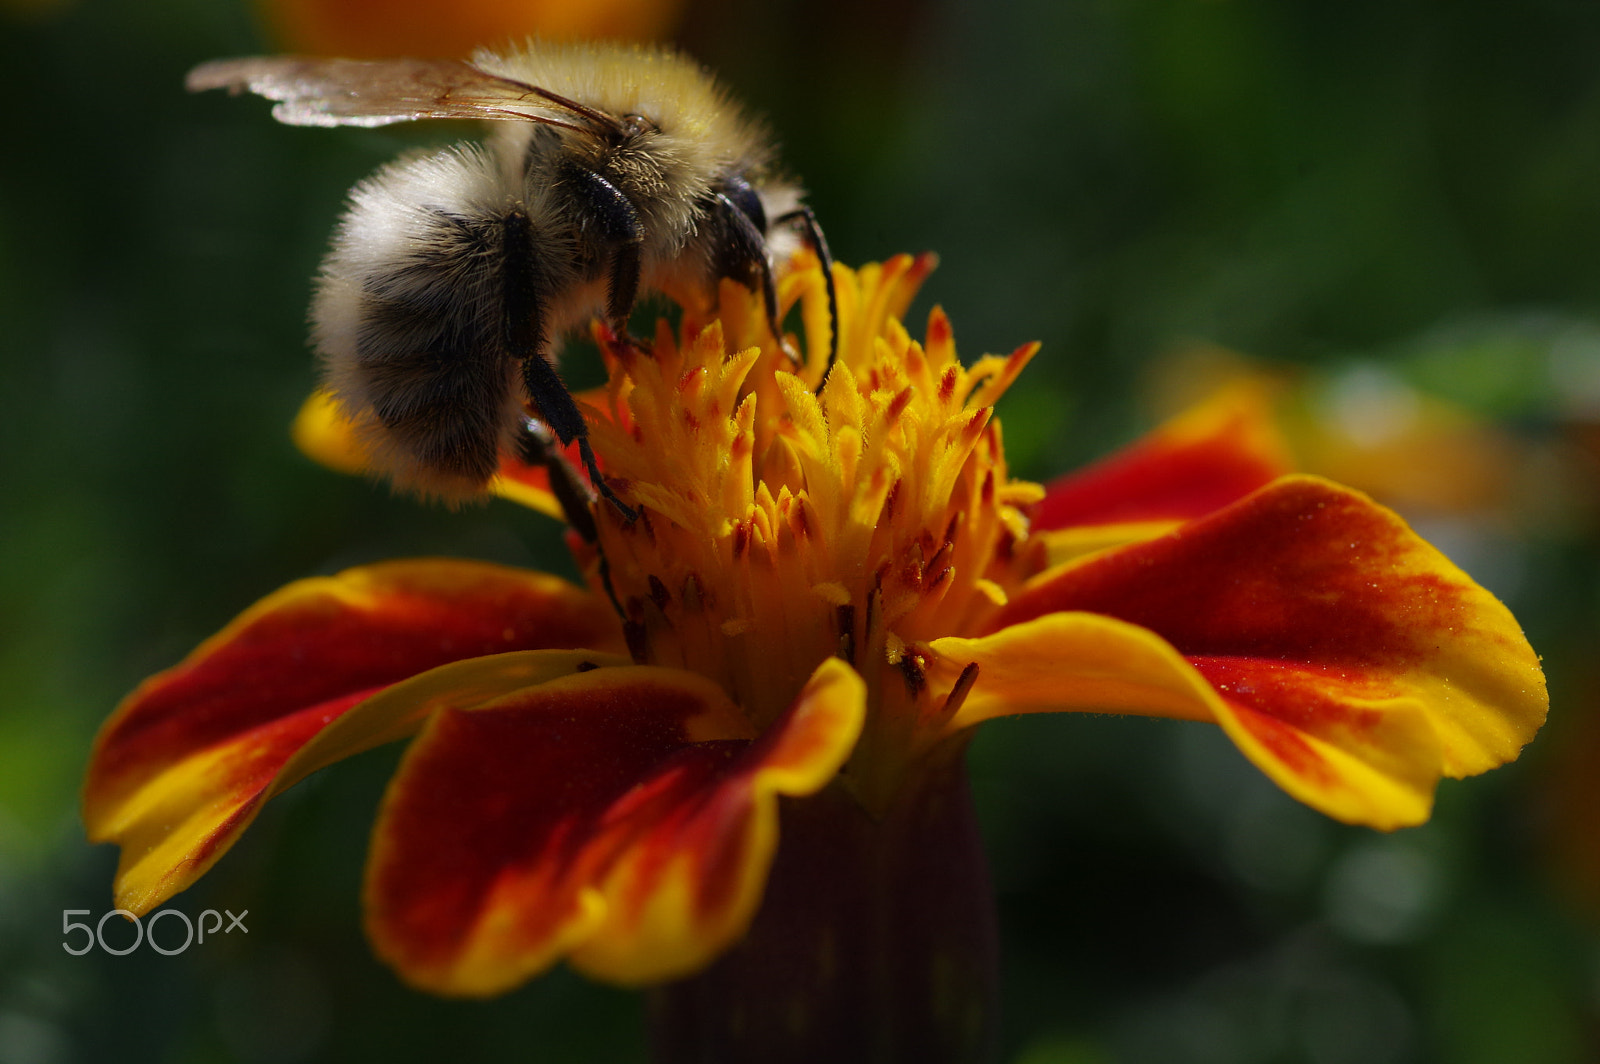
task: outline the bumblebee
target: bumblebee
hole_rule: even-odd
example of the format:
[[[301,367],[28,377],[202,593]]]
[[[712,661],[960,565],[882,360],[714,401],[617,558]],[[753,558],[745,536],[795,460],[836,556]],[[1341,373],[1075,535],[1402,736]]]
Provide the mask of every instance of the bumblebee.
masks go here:
[[[822,260],[835,327],[838,314],[826,241],[797,185],[780,175],[770,139],[697,64],[673,51],[625,45],[530,45],[505,55],[480,50],[470,62],[256,57],[207,62],[189,73],[188,89],[248,91],[275,101],[273,117],[292,126],[374,126],[428,118],[483,119],[493,123],[488,140],[403,156],[354,187],[316,284],[310,319],[327,386],[364,441],[376,468],[400,487],[453,500],[480,493],[495,473],[501,452],[530,454],[528,405],[563,446],[575,441],[593,485],[630,517],[598,470],[577,405],[554,367],[562,338],[597,315],[621,338],[641,292],[660,291],[679,301],[712,299],[720,278],[731,278],[761,293],[777,336],[776,265],[802,238]]]

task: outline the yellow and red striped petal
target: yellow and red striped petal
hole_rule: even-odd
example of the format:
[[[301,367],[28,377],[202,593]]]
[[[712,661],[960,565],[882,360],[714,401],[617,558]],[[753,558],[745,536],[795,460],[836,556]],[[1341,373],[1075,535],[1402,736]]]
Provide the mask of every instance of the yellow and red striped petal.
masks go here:
[[[605,601],[553,577],[487,564],[440,559],[385,563],[291,584],[253,606],[176,667],[146,681],[120,705],[98,736],[84,788],[84,816],[91,840],[118,842],[123,849],[115,891],[119,906],[141,913],[190,884],[218,858],[246,826],[296,753],[355,706],[390,685],[448,662],[532,648],[618,649],[620,628]],[[332,743],[324,739],[321,763],[405,735],[420,723],[368,718],[367,730]]]
[[[1292,470],[1287,448],[1274,424],[1264,388],[1249,381],[1225,389],[1125,448],[1089,466],[1051,482],[1032,514],[1032,530],[1041,534],[1051,560],[1061,561],[1095,550],[1164,534],[1183,521],[1199,517],[1237,500]]]
[[[947,672],[978,661],[978,680],[956,720],[958,726],[1010,712],[1087,708],[1214,718],[1248,756],[1292,795],[1340,819],[1390,828],[1426,819],[1438,777],[1472,775],[1514,758],[1544,720],[1548,700],[1537,658],[1508,610],[1388,512],[1361,495],[1316,478],[1292,476],[1163,538],[1120,548],[1042,575],[998,613],[984,639],[934,641]]]
[[[390,788],[375,832],[366,885],[367,928],[378,952],[417,987],[446,994],[487,995],[506,990],[565,956],[592,977],[636,985],[680,976],[705,964],[741,934],[755,911],[777,841],[777,797],[809,795],[829,783],[854,746],[865,712],[865,684],[846,664],[832,659],[823,665],[784,715],[753,742],[746,719],[714,684],[692,673],[641,666],[600,669],[524,690],[473,710],[439,712],[412,746]]]

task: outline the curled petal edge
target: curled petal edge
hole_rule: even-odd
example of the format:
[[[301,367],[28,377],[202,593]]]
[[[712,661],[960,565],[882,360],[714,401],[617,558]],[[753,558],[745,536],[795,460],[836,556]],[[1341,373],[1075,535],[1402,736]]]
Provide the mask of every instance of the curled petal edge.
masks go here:
[[[734,868],[728,902],[713,912],[713,918],[696,928],[679,915],[693,892],[697,871],[692,860],[680,852],[657,874],[661,879],[644,897],[646,903],[631,911],[619,902],[637,891],[644,854],[634,849],[596,887],[607,903],[608,917],[572,952],[572,965],[594,978],[622,985],[647,985],[693,972],[707,964],[743,934],[757,910],[778,842],[779,797],[803,797],[816,793],[831,782],[853,750],[866,718],[866,684],[850,666],[836,658],[821,664],[788,712],[745,754],[752,763],[725,787],[736,787],[747,810],[741,840],[732,848],[743,855]]]
[[[952,687],[968,662],[979,665],[978,681],[949,726],[954,732],[998,716],[1055,711],[1113,712],[1216,722],[1252,762],[1291,796],[1339,820],[1389,830],[1424,822],[1431,812],[1434,787],[1443,772],[1442,746],[1419,699],[1410,696],[1369,698],[1331,687],[1318,692],[1338,703],[1340,712],[1329,717],[1321,734],[1283,722],[1242,701],[1222,695],[1195,666],[1156,633],[1097,613],[1052,613],[977,639],[945,638],[930,643],[939,660],[929,673],[935,689]],[[1303,674],[1290,680],[1314,688],[1322,678]]]
[[[392,783],[374,836],[365,889],[368,932],[376,951],[413,986],[457,997],[502,993],[563,958],[598,980],[643,986],[702,968],[743,933],[758,906],[777,841],[777,797],[809,795],[829,784],[853,748],[865,715],[865,684],[846,663],[824,662],[785,714],[755,740],[736,737],[749,726],[715,686],[694,674],[639,665],[593,671],[458,713],[440,713],[412,746]],[[569,744],[617,743],[617,755],[607,761],[625,776],[599,783],[586,776],[574,791],[546,773],[522,771],[517,760],[490,756],[489,776],[462,770],[485,763],[472,752],[505,749],[496,737],[502,733],[567,749]],[[434,832],[452,846],[456,813],[468,817],[458,823],[485,834],[458,856],[479,867],[463,869],[427,842]],[[540,823],[522,832],[504,819],[523,807]],[[471,808],[480,800],[499,808],[475,817]],[[588,702],[595,715],[574,711]]]
[[[589,651],[539,650],[492,655],[444,665],[374,693],[365,692],[301,711],[289,719],[262,726],[275,732],[278,743],[289,742],[298,747],[279,765],[240,787],[237,782],[254,752],[254,736],[248,734],[189,755],[107,810],[93,824],[92,840],[118,842],[122,849],[113,891],[117,906],[141,915],[196,882],[234,844],[269,800],[321,768],[364,751],[409,736],[440,706],[477,703],[522,687],[597,666],[625,664],[628,659]]]
[[[1275,713],[1287,719],[1338,716],[1341,696],[1326,699],[1317,692],[1336,688],[1357,699],[1404,697],[1416,699],[1442,746],[1442,775],[1471,776],[1514,759],[1543,723],[1549,703],[1538,658],[1508,608],[1408,528],[1402,519],[1362,494],[1314,476],[1286,476],[1219,511],[1188,523],[1166,536],[1066,563],[1029,581],[990,621],[992,632],[1046,613],[1081,611],[1116,617],[1160,634],[1221,690],[1237,679],[1277,705]],[[1358,712],[1347,722],[1352,728],[1368,718]]]

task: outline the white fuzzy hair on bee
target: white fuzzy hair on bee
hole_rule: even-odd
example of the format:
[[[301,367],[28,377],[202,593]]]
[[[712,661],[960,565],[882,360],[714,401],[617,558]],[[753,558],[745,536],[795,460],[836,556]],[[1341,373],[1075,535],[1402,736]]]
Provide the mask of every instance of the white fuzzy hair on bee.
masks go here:
[[[779,335],[774,271],[799,238],[811,244],[823,262],[835,335],[837,310],[826,243],[796,184],[781,175],[765,129],[743,113],[701,67],[669,49],[624,45],[531,44],[505,55],[480,50],[470,62],[256,57],[203,63],[187,79],[190,90],[249,91],[276,101],[273,117],[290,125],[371,126],[427,118],[479,118],[493,123],[487,142],[407,154],[355,186],[319,275],[310,318],[325,384],[366,444],[376,469],[400,487],[456,501],[482,493],[506,453],[557,463],[556,451],[528,420],[529,407],[562,445],[576,441],[592,483],[628,518],[633,516],[600,475],[579,410],[553,367],[562,338],[597,315],[627,343],[627,320],[642,291],[659,291],[682,303],[708,307],[723,277],[761,292],[774,335]]]

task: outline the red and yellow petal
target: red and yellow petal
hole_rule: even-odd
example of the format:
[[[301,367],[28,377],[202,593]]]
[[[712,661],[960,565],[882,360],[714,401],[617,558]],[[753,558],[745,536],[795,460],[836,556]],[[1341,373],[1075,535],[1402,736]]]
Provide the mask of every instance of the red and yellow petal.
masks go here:
[[[292,584],[256,604],[177,666],[148,680],[123,702],[100,731],[85,784],[84,816],[91,840],[118,842],[123,849],[115,891],[119,906],[141,913],[192,883],[223,853],[253,816],[298,750],[360,703],[390,685],[445,663],[528,648],[619,648],[618,624],[605,601],[553,577],[480,563],[440,559],[386,563]],[[373,724],[365,739],[326,745],[325,761],[402,736],[421,722]]]
[[[1279,686],[1266,699],[1278,716],[1227,696],[1241,681],[1214,668],[1197,668],[1164,639],[1148,629],[1099,614],[1060,611],[1017,624],[980,639],[938,639],[930,645],[941,663],[933,672],[935,686],[953,685],[961,667],[976,662],[980,677],[950,725],[955,731],[997,716],[1035,712],[1090,711],[1212,721],[1221,725],[1248,756],[1295,797],[1341,820],[1387,828],[1426,821],[1439,772],[1440,742],[1420,705],[1404,698],[1372,698],[1356,683],[1331,689],[1328,676],[1306,676],[1287,669],[1272,678],[1272,665],[1257,663],[1255,678],[1242,681],[1262,694],[1273,679]],[[1285,713],[1314,703],[1313,712]]]
[[[1202,720],[1215,719],[1205,695],[1210,688],[1172,644],[1147,629],[1108,616],[1082,612],[1054,612],[978,638],[945,637],[930,642],[933,660],[928,678],[935,691],[954,687],[962,671],[972,664],[978,667],[977,680],[948,725],[956,732],[993,717],[1036,712],[1088,711]]]
[[[834,659],[822,665],[788,711],[754,742],[744,717],[715,685],[693,673],[642,666],[600,669],[518,692],[472,711],[440,712],[413,745],[389,790],[375,835],[365,888],[368,930],[378,952],[419,988],[448,994],[486,995],[504,991],[566,956],[592,976],[627,985],[659,981],[694,971],[742,934],[755,910],[777,840],[777,797],[812,794],[830,781],[853,749],[865,712],[865,685],[848,666]]]
[[[1009,712],[1085,708],[1214,718],[1257,765],[1294,796],[1340,819],[1390,828],[1425,820],[1438,777],[1474,774],[1514,758],[1543,721],[1548,701],[1538,660],[1509,611],[1390,513],[1359,494],[1315,478],[1291,476],[1171,535],[1101,554],[1042,575],[1002,608],[983,639],[934,641],[946,674],[979,661],[979,678],[955,722],[962,726]]]
[[[1184,521],[1197,518],[1238,500],[1293,469],[1286,445],[1275,427],[1264,386],[1254,382],[1243,382],[1226,388],[1127,447],[1091,465],[1052,481],[1032,514],[1032,530],[1042,538],[1051,561],[1063,561],[1095,550],[1163,535]]]

